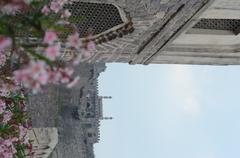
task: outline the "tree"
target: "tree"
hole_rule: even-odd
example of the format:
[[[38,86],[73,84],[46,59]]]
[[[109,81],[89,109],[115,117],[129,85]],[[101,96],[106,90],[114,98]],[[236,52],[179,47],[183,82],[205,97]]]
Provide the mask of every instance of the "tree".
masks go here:
[[[70,89],[79,80],[79,76],[73,78],[74,67],[80,62],[90,56],[94,47],[94,43],[88,39],[84,41],[80,39],[77,28],[71,22],[71,13],[64,7],[68,4],[75,3],[71,0],[55,0],[51,1],[47,0],[1,0],[0,3],[0,124],[0,157],[6,158],[15,157],[24,157],[32,152],[25,153],[26,149],[31,149],[31,143],[26,136],[26,131],[31,127],[28,120],[25,105],[27,93],[30,92],[36,93],[42,90],[42,87],[48,84],[65,84]],[[61,49],[63,45],[67,48],[79,53],[70,61],[68,62],[63,62]],[[65,36],[66,31],[69,35]]]

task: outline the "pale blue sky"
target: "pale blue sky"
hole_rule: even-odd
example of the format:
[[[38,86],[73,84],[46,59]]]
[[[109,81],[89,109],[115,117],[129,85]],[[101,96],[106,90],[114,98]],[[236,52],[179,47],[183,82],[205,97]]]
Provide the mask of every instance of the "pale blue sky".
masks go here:
[[[222,67],[210,66],[159,65],[150,65],[146,66],[138,65],[132,66],[125,64],[108,64],[106,72],[102,73],[99,82],[100,95],[111,95],[113,99],[104,101],[104,115],[114,117],[114,120],[101,122],[101,139],[99,144],[95,145],[95,152],[96,158],[240,158],[240,104],[240,67],[236,66],[226,66]]]

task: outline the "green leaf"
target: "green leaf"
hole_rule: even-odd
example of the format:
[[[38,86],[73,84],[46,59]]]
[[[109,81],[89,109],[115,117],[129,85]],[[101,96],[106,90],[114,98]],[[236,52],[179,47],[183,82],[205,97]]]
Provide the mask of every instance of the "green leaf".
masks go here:
[[[36,52],[33,50],[28,48],[27,50],[31,55],[37,59],[44,61],[49,65],[52,66],[53,64],[53,62],[45,56]]]
[[[10,133],[8,132],[11,128],[11,126],[7,124],[3,125],[5,124],[1,124],[0,127],[0,135],[4,133]]]
[[[46,4],[41,1],[32,1],[31,4],[32,7],[36,9],[40,9]]]
[[[23,144],[17,144],[15,147],[17,151],[16,155],[17,157],[18,158],[25,158],[26,157],[25,152],[26,146]]]
[[[66,27],[62,25],[53,25],[51,28],[51,29],[62,32],[70,33],[71,31],[71,29]]]
[[[0,35],[11,37],[13,34],[13,32],[12,32],[10,27],[8,27],[10,26],[5,23],[1,22],[0,23]]]

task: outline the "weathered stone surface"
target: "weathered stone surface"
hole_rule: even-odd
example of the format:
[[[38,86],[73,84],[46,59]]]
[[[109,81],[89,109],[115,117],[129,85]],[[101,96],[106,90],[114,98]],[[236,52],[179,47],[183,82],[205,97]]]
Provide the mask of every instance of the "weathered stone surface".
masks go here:
[[[214,45],[214,40],[212,40],[211,45],[203,44],[201,42],[197,43],[196,49],[205,48],[205,53],[208,53],[208,58],[198,56],[193,60],[195,54],[191,52],[192,45],[190,41],[199,41],[196,36],[196,40],[188,39],[190,40],[185,40],[185,44],[180,46],[185,47],[185,56],[181,56],[181,50],[171,51],[171,47],[175,47],[175,40],[179,41],[184,40],[181,35],[187,34],[189,29],[202,18],[233,19],[239,19],[239,0],[88,0],[88,2],[105,3],[111,3],[120,7],[131,17],[135,31],[129,35],[116,39],[98,47],[95,55],[91,58],[90,62],[102,61],[103,62],[119,62],[137,64],[163,63],[168,64],[176,63],[181,64],[215,64],[219,65],[232,64],[240,64],[238,54],[230,54],[232,51],[239,52],[235,45],[231,45],[229,41],[226,41],[224,47],[231,47],[232,50],[224,52],[225,49],[221,50],[222,54],[213,54],[211,50],[219,45],[217,40]],[[208,42],[209,36],[204,37]],[[237,35],[231,37],[233,41]],[[178,54],[174,57],[173,53]],[[194,36],[193,31],[191,34]],[[221,34],[215,34],[216,35],[223,35]],[[220,37],[224,39],[224,36]]]
[[[32,117],[33,127],[57,127],[58,131],[59,140],[57,145],[51,157],[54,158],[94,158],[93,148],[93,144],[98,142],[100,135],[99,131],[100,119],[103,119],[102,112],[102,97],[98,96],[98,78],[99,74],[105,70],[105,64],[80,64],[76,69],[76,74],[80,75],[81,78],[79,83],[71,89],[67,89],[66,87],[62,86],[50,86],[46,87],[45,92],[40,94],[36,95],[29,96],[28,108]]]
[[[174,33],[175,35],[184,24],[190,19],[204,6],[208,4],[211,0],[163,0],[120,0],[107,0],[103,1],[91,0],[88,2],[111,3],[117,5],[127,12],[130,16],[132,20],[135,30],[133,33],[122,38],[118,38],[113,41],[108,43],[101,46],[101,49],[97,49],[96,54],[92,59],[91,62],[97,61],[112,62],[122,61],[123,57],[125,62],[140,63],[144,63],[146,59],[157,53],[160,48],[168,43],[168,41],[172,40]],[[130,54],[128,58],[122,56],[124,54]],[[117,56],[111,54],[119,54]]]
[[[30,140],[33,140],[33,149],[34,155],[32,156],[27,156],[27,158],[48,158],[55,148],[58,142],[58,133],[56,128],[34,128],[31,130],[29,130],[27,134]]]

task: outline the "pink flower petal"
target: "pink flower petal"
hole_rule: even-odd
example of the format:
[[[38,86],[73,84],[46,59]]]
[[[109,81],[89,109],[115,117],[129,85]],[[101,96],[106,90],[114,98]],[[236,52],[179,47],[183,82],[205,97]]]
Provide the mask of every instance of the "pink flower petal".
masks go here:
[[[57,36],[55,32],[53,31],[47,31],[45,34],[44,38],[44,42],[50,44],[54,43],[53,42],[57,40]]]

